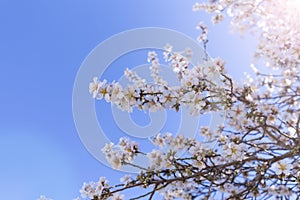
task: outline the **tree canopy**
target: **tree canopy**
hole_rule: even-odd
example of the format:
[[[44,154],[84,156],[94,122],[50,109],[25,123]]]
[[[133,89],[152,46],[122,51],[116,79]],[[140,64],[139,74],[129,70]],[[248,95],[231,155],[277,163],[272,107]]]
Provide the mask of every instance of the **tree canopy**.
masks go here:
[[[125,165],[130,165],[139,169],[140,173],[135,176],[126,175],[122,179],[122,183],[115,185],[109,185],[107,179],[102,176],[99,181],[85,183],[80,191],[82,198],[97,200],[102,199],[135,199],[142,198],[153,199],[156,193],[160,193],[164,199],[300,199],[300,129],[300,78],[299,74],[300,62],[300,29],[299,12],[300,4],[292,0],[212,0],[207,3],[194,3],[193,11],[205,11],[212,14],[212,23],[220,23],[225,17],[230,18],[232,28],[240,33],[251,32],[257,37],[258,45],[254,53],[256,62],[251,65],[254,75],[248,75],[247,80],[241,83],[232,79],[226,71],[225,61],[220,58],[207,58],[200,64],[192,67],[190,62],[192,54],[189,50],[182,52],[173,52],[171,45],[166,45],[163,55],[165,60],[177,75],[180,82],[179,86],[170,86],[159,73],[159,60],[156,52],[149,52],[148,59],[151,65],[150,72],[154,82],[147,82],[135,72],[129,69],[124,72],[131,84],[124,86],[117,82],[109,83],[105,80],[99,80],[96,76],[89,85],[89,90],[93,97],[98,100],[104,99],[124,111],[131,112],[133,108],[154,112],[163,109],[172,109],[177,111],[183,107],[187,107],[191,115],[198,116],[208,113],[219,112],[223,115],[224,121],[217,130],[211,130],[207,127],[201,127],[199,133],[204,139],[187,138],[183,135],[173,135],[169,133],[159,133],[151,139],[155,147],[151,152],[143,152],[143,147],[127,138],[121,138],[118,144],[106,144],[102,151],[113,168],[120,169]],[[200,22],[197,27],[202,32],[198,39],[205,49],[209,45],[206,25]],[[145,155],[149,160],[150,164],[146,167],[133,164],[135,157],[140,154]],[[121,193],[132,188],[141,188],[135,197],[126,197]],[[182,150],[186,152],[179,155]]]

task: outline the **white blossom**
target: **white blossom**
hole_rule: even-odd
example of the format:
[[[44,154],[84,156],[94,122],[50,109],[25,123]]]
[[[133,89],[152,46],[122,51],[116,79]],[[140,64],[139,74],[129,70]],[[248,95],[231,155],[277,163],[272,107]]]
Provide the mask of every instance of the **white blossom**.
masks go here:
[[[52,199],[45,197],[47,196],[42,195],[36,200],[52,200]]]
[[[273,167],[276,174],[279,175],[283,174],[285,175],[289,175],[291,172],[292,167],[293,169],[293,165],[288,163],[287,162],[282,160],[283,161],[279,161],[275,163],[274,163]]]

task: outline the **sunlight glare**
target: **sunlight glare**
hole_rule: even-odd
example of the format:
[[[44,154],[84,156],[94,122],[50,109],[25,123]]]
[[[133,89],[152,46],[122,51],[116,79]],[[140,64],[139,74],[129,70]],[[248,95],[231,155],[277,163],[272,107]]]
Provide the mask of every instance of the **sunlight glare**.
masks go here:
[[[287,2],[287,7],[292,10],[296,12],[299,12],[300,8],[300,0],[287,0],[286,4]]]

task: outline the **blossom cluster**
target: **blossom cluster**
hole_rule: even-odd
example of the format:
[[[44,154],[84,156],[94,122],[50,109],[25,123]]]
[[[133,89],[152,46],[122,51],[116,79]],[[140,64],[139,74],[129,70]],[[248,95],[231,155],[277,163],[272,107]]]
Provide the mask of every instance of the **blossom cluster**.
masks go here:
[[[215,0],[211,3],[195,3],[193,7],[194,11],[204,10],[212,14],[212,20],[215,24],[221,22],[226,14],[231,18],[231,24],[234,30],[244,33],[249,30],[258,34],[258,45],[255,53],[255,57],[260,58],[265,58],[266,66],[269,66],[273,68],[281,68],[290,69],[299,70],[300,36],[299,30],[300,26],[299,17],[300,16],[299,11],[300,6],[297,0],[284,0],[286,1],[278,0]]]
[[[120,138],[118,145],[113,145],[115,144],[111,143],[106,144],[104,148],[102,148],[102,152],[106,155],[106,158],[113,168],[118,169],[119,169],[123,166],[122,165],[131,163],[133,159],[137,154],[139,152],[138,145],[136,142],[129,141],[127,138]]]
[[[227,96],[225,89],[220,86],[215,84],[213,80],[221,79],[221,75],[224,71],[224,61],[218,58],[206,61],[206,62],[191,69],[187,68],[189,64],[188,58],[179,53],[171,53],[169,45],[165,52],[165,57],[174,71],[179,77],[181,85],[179,86],[168,86],[167,82],[158,75],[159,69],[159,65],[156,53],[150,51],[148,61],[150,61],[152,65],[150,66],[151,76],[153,77],[154,83],[147,83],[146,80],[139,77],[137,73],[126,68],[125,75],[132,83],[124,88],[117,82],[109,83],[105,80],[99,81],[97,77],[94,78],[92,83],[90,83],[89,88],[90,93],[98,100],[105,99],[106,101],[116,105],[122,110],[132,112],[132,109],[135,107],[141,110],[149,110],[153,112],[164,109],[174,109],[178,110],[181,105],[187,106],[190,110],[190,114],[197,116],[203,111],[208,110],[215,110],[216,104],[210,104],[211,98],[224,102],[224,95]]]
[[[109,187],[108,182],[105,177],[100,177],[99,181],[98,182],[94,182],[84,183],[81,189],[80,188],[81,197],[84,199],[88,199],[86,198],[92,199],[103,200],[107,199],[108,200],[122,200],[124,199],[124,195],[119,193],[110,194],[110,191],[111,187]],[[82,198],[78,197],[74,199],[72,200],[79,200]]]
[[[206,196],[209,193],[219,194],[231,198],[238,195],[240,191],[250,191],[246,194],[254,198],[260,195],[266,196],[275,194],[291,196],[298,193],[284,184],[275,184],[277,179],[285,182],[292,181],[296,181],[300,179],[299,163],[289,158],[289,153],[281,155],[285,159],[279,160],[270,153],[269,158],[266,155],[260,158],[251,155],[251,152],[260,150],[260,148],[254,148],[249,145],[240,138],[227,136],[217,136],[222,128],[214,133],[204,126],[199,132],[201,135],[205,135],[206,139],[218,138],[218,147],[211,147],[205,143],[196,139],[186,138],[182,135],[173,136],[171,133],[162,134],[158,134],[152,138],[153,144],[159,148],[145,154],[148,158],[150,163],[148,168],[144,168],[136,178],[132,178],[126,175],[121,181],[120,189],[115,189],[115,191],[125,190],[134,186],[138,186],[149,187],[153,185],[162,196],[166,199],[172,199],[176,198],[187,199],[192,199],[194,194]],[[254,184],[259,176],[260,177],[259,184],[255,190],[250,190],[253,185],[245,185],[238,179],[247,180]],[[265,187],[266,183],[261,176],[269,177],[270,188]],[[125,146],[131,146],[131,140],[121,140],[126,143]],[[180,150],[187,150],[183,155],[179,155]],[[212,187],[206,187],[209,182]],[[110,190],[111,194],[114,194],[114,190]],[[106,150],[107,155],[112,153]],[[125,155],[127,151],[123,149]],[[236,165],[241,165],[237,169]],[[232,182],[228,182],[229,178]],[[198,184],[203,183],[204,185]]]

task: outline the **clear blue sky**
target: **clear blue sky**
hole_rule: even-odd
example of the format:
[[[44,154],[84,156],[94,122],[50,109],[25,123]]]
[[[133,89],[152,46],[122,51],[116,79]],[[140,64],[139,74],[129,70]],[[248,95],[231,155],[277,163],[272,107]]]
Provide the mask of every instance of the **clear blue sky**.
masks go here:
[[[192,12],[192,7],[194,0],[181,1],[177,0],[154,0],[150,1],[130,0],[126,1],[70,0],[55,1],[45,0],[29,0],[25,1],[4,0],[0,2],[0,94],[0,193],[1,199],[21,200],[29,200],[38,198],[41,193],[57,200],[67,200],[79,195],[78,191],[84,181],[95,180],[104,175],[114,182],[118,180],[123,174],[110,169],[101,164],[89,154],[79,139],[73,120],[72,111],[72,90],[77,71],[88,53],[101,42],[113,35],[129,29],[145,27],[159,27],[172,29],[183,33],[193,38],[197,37],[198,33],[195,27],[200,19],[209,22],[208,16]],[[239,78],[243,71],[242,64],[249,64],[251,60],[248,51],[254,44],[248,41],[241,41],[237,35],[228,35],[228,23],[211,29],[209,52],[211,56],[223,56],[231,67],[229,71]]]

